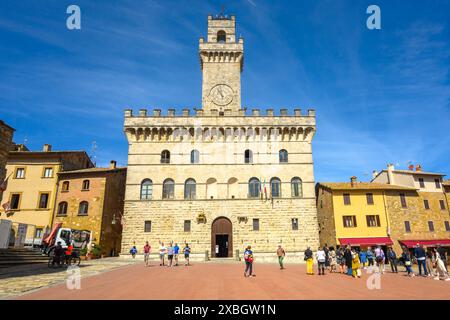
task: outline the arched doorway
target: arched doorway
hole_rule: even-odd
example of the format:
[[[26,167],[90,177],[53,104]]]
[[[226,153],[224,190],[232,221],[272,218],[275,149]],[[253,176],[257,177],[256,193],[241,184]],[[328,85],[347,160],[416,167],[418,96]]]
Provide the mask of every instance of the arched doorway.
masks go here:
[[[213,221],[211,228],[211,257],[232,257],[233,248],[232,247],[232,225],[231,221],[227,218],[223,217],[219,217]]]

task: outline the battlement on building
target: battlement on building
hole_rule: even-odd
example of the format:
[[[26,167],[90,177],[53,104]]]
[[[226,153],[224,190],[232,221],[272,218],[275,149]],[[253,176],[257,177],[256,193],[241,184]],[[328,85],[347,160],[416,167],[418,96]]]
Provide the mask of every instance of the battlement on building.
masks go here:
[[[268,108],[264,110],[257,108],[246,108],[240,109],[236,112],[231,109],[225,109],[223,112],[218,109],[204,110],[201,108],[197,108],[183,108],[180,112],[173,108],[166,109],[164,113],[162,109],[157,108],[149,110],[147,109],[141,109],[135,114],[132,109],[125,109],[125,118],[139,117],[140,118],[158,118],[195,117],[244,117],[248,118],[257,117],[283,118],[296,117],[311,117],[315,118],[315,109],[309,109],[303,113],[301,108],[296,108],[291,111],[286,108],[280,108],[276,114],[272,108]]]

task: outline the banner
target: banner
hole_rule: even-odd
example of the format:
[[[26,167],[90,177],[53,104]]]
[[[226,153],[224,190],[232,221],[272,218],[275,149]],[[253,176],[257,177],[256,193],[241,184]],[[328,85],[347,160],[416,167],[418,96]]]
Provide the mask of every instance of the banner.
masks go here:
[[[8,248],[10,235],[11,233],[12,222],[9,220],[0,219],[0,249],[4,249]]]
[[[17,234],[15,242],[14,247],[19,247],[23,246],[25,242],[28,225],[26,224],[19,223],[18,228]]]

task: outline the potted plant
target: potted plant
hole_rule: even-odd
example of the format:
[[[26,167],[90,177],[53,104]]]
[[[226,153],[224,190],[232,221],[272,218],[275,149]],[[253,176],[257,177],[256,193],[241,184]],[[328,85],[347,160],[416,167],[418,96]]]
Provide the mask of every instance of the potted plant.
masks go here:
[[[101,251],[101,247],[99,246],[94,246],[92,249],[92,254],[93,258],[100,258],[102,253]]]
[[[87,248],[84,248],[80,250],[80,259],[83,260],[87,260]]]

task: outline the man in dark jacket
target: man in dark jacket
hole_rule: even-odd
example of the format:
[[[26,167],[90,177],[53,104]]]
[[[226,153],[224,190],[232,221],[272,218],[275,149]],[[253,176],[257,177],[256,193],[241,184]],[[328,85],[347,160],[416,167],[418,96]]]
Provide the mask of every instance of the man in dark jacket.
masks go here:
[[[398,273],[397,264],[397,257],[395,252],[392,247],[389,247],[388,249],[388,253],[387,253],[391,268],[391,271],[394,273]]]
[[[424,276],[427,276],[428,274],[426,266],[426,253],[422,245],[417,244],[417,245],[414,251],[414,256],[416,257],[419,269],[419,275],[422,275],[422,266],[424,270]]]
[[[353,276],[352,275],[352,261],[353,259],[351,251],[351,246],[349,245],[348,244],[345,250],[344,255],[345,262],[347,269],[347,275]]]

